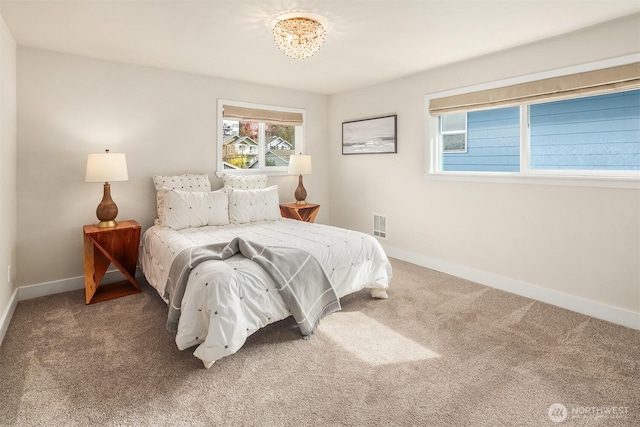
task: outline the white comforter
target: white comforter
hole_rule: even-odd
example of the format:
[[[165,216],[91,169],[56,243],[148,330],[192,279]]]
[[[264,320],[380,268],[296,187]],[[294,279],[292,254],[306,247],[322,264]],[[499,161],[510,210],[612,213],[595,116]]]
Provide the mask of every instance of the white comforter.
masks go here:
[[[283,218],[275,221],[194,228],[175,230],[154,226],[147,230],[143,236],[140,260],[145,277],[164,299],[164,291],[171,265],[178,253],[190,247],[219,242],[228,242],[236,236],[268,246],[285,246],[301,248],[309,252],[319,260],[333,285],[339,298],[364,288],[387,289],[392,274],[391,265],[377,240],[363,233],[317,224],[312,224]],[[260,328],[291,315],[270,276],[255,263],[238,254],[224,261],[207,261],[197,266],[191,273],[182,303],[176,343],[181,350],[197,345],[194,355],[203,361],[207,368],[220,358],[233,354],[241,348],[247,337]]]

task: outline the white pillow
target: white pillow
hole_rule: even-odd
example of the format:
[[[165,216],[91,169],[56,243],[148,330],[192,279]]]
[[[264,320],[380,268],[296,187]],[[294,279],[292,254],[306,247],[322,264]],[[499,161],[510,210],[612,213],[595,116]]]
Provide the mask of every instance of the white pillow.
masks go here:
[[[249,190],[256,189],[262,189],[266,188],[267,180],[267,175],[237,175],[223,174],[223,186],[228,186],[237,189]]]
[[[257,221],[274,220],[281,218],[279,206],[278,188],[277,185],[263,189],[253,190],[241,190],[227,187],[229,202],[229,219],[231,223],[238,224]]]
[[[207,174],[185,174],[181,175],[170,176],[154,175],[153,180],[156,191],[157,201],[158,224],[163,222],[162,214],[163,216],[164,209],[162,205],[163,201],[163,198],[159,192],[162,190],[171,190],[175,189],[183,191],[192,191],[207,192],[211,191],[211,185]]]
[[[207,225],[224,225],[229,224],[228,205],[228,197],[226,191],[222,190],[218,190],[213,192],[189,192],[173,189],[175,190],[161,190],[158,192],[163,200],[162,207],[163,211],[158,225],[178,230],[185,228],[201,227]]]

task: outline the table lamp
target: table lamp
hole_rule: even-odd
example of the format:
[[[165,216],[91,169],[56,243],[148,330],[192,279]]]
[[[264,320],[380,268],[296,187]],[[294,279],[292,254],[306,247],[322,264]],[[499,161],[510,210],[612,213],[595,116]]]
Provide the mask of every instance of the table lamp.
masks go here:
[[[110,188],[110,182],[115,181],[128,181],[128,176],[125,153],[110,153],[108,149],[103,153],[88,154],[86,174],[86,182],[104,182],[104,187],[103,198],[96,210],[97,217],[100,221],[96,227],[115,227],[117,224],[115,219],[119,210],[111,197]]]
[[[311,156],[299,154],[290,156],[290,160],[288,168],[288,173],[294,175],[299,175],[298,186],[295,191],[296,204],[305,205],[307,193],[303,184],[303,175],[307,174],[311,174],[312,170],[311,161]]]

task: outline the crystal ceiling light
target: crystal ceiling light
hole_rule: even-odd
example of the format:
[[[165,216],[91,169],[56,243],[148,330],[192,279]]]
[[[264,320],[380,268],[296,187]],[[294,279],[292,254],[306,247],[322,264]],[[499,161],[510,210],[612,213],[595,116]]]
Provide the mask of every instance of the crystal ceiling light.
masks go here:
[[[297,59],[308,58],[317,52],[323,44],[325,40],[326,31],[322,24],[316,20],[304,17],[291,17],[277,22],[273,29],[274,39],[280,50],[288,56]]]

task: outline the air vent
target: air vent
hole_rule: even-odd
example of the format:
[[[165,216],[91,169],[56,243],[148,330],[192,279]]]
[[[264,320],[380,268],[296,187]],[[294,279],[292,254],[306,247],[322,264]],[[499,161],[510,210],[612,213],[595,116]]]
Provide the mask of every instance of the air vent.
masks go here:
[[[374,211],[373,216],[373,236],[383,239],[387,238],[387,214],[375,213]]]

